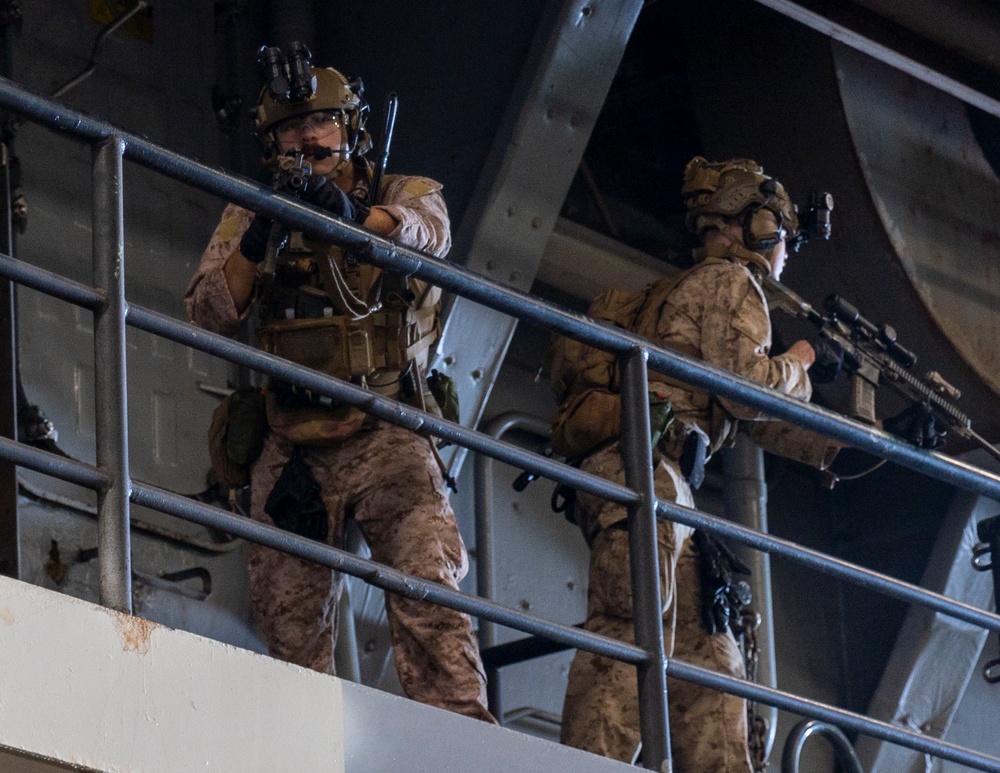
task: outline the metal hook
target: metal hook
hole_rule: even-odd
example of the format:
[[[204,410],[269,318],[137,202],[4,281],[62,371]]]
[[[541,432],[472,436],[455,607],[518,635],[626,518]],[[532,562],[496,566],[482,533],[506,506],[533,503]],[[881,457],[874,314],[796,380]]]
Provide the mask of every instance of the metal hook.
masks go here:
[[[988,571],[992,570],[992,551],[990,545],[986,543],[979,543],[973,547],[972,553],[971,564],[976,571]]]

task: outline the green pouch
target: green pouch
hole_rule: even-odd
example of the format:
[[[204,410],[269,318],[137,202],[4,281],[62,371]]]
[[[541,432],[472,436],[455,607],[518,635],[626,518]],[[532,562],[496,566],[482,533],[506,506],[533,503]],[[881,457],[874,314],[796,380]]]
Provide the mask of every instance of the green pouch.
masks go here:
[[[661,439],[674,421],[672,403],[663,396],[650,391],[649,398],[651,446],[655,449]]]
[[[426,376],[426,383],[441,411],[443,418],[456,423],[460,423],[459,399],[456,382],[450,377],[434,369]]]

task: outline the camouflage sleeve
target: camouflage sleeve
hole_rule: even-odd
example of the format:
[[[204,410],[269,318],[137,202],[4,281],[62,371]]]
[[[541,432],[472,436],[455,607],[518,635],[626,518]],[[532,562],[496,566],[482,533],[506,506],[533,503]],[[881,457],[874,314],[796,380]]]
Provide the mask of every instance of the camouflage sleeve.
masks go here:
[[[776,455],[806,464],[821,470],[827,469],[834,461],[842,445],[836,441],[822,436],[808,429],[782,421],[768,421],[766,422],[749,422],[742,425],[743,431],[765,450]]]
[[[808,401],[813,392],[803,363],[794,355],[788,353],[770,358],[771,328],[766,301],[760,288],[746,268],[726,262],[714,270],[694,272],[685,284],[696,283],[687,291],[699,293],[703,303],[700,349],[704,360],[764,386],[772,388],[792,397]],[[746,420],[767,420],[768,416],[735,402],[720,398],[721,405],[735,418]]]
[[[441,258],[445,257],[451,246],[450,221],[444,199],[440,192],[443,186],[427,177],[386,176],[379,208],[389,213],[400,224],[388,237],[404,245],[424,251]],[[418,300],[417,307],[422,308],[435,305],[440,300],[441,290],[421,280],[410,278],[410,288]]]
[[[380,203],[377,207],[391,215],[399,224],[389,237],[403,245],[427,252],[437,257],[444,257],[451,248],[450,221],[444,199],[441,193],[442,186],[435,181],[422,177],[387,176]]]
[[[241,237],[253,218],[253,213],[230,203],[226,207],[185,293],[185,305],[191,322],[210,331],[230,336],[236,332],[248,316],[252,302],[242,314],[237,312],[222,268],[230,256],[238,248]]]

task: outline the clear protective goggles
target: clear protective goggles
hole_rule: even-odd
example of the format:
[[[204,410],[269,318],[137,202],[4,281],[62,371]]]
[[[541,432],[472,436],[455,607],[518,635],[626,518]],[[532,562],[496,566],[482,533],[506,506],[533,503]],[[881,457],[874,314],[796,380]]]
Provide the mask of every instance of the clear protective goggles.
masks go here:
[[[275,128],[275,133],[279,141],[288,142],[295,142],[299,140],[303,132],[308,129],[314,133],[317,139],[324,139],[338,129],[343,130],[343,120],[339,113],[328,111],[320,111],[290,118],[284,121]]]

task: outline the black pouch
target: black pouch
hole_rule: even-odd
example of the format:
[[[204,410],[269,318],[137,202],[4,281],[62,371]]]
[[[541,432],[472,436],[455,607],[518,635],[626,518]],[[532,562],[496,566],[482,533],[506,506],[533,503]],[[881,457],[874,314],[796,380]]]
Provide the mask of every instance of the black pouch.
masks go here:
[[[699,432],[692,431],[686,435],[681,455],[678,461],[681,473],[688,482],[692,489],[699,489],[704,480],[707,457],[707,443],[703,435]]]
[[[265,503],[264,510],[278,527],[295,534],[317,541],[324,542],[328,536],[329,518],[322,499],[320,487],[309,467],[305,464],[300,448],[296,446]]]
[[[263,393],[258,389],[239,389],[229,397],[229,420],[225,438],[225,446],[227,455],[234,464],[248,466],[256,460],[263,446],[268,427]]]

